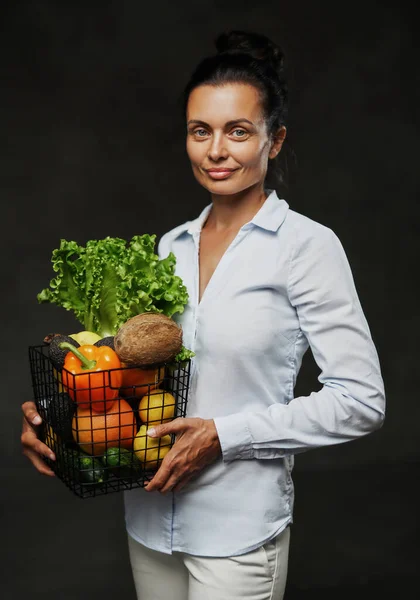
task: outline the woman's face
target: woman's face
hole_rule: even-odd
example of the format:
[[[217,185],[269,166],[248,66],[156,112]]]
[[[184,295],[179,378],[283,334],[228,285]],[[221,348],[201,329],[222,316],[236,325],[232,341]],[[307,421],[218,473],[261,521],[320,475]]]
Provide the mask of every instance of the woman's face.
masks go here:
[[[187,107],[187,138],[186,147],[195,177],[200,184],[214,195],[228,195],[238,193],[248,188],[259,184],[263,187],[269,158],[274,158],[280,150],[286,131],[284,126],[273,140],[269,138],[257,89],[253,85],[238,83],[229,83],[219,87],[208,85],[202,85],[194,89],[190,94]],[[210,172],[213,168],[220,170],[225,168],[233,171]]]

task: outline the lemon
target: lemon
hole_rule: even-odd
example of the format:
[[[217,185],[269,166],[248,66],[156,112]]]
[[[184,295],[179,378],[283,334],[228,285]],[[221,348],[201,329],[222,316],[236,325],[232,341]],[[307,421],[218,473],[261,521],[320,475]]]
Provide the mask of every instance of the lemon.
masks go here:
[[[70,335],[69,338],[70,337],[76,341],[81,345],[87,345],[85,344],[93,345],[102,338],[101,337],[101,336],[93,332],[84,330],[86,331],[84,331],[78,332]]]
[[[160,438],[152,438],[147,436],[146,432],[149,427],[145,424],[141,426],[134,439],[133,448],[134,452],[146,470],[153,470],[157,468],[170,449],[172,441],[170,435],[167,435]]]
[[[160,389],[156,389],[142,397],[139,403],[139,416],[142,422],[146,423],[150,426],[168,422],[173,419],[175,412],[175,404],[176,402],[174,396],[168,392]]]
[[[64,391],[62,384],[62,378],[61,373],[54,368],[53,369],[53,374],[56,379],[58,383],[58,392],[60,393]]]
[[[59,437],[57,435],[50,425],[49,425],[46,430],[45,437],[45,443],[49,448],[55,452],[58,444],[60,443]]]

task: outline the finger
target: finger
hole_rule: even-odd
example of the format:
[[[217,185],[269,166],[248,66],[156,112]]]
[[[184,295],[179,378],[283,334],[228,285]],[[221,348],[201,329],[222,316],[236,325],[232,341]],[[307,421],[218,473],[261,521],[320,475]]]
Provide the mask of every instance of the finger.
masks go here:
[[[167,481],[164,485],[160,487],[159,492],[163,494],[165,494],[169,492],[174,491],[177,486],[184,480],[180,479],[179,475],[177,475],[173,474]]]
[[[175,485],[172,490],[174,492],[179,492],[193,477],[193,475],[187,475]]]
[[[37,425],[41,424],[42,420],[38,412],[37,411],[35,403],[32,401],[27,401],[22,406],[22,410],[25,418],[30,424]]]
[[[154,426],[148,429],[146,433],[150,437],[162,437],[168,434],[173,433],[179,433],[184,431],[188,428],[188,424],[184,418],[179,417],[168,423]]]
[[[157,472],[152,479],[145,484],[146,491],[152,491],[159,490],[165,485],[172,473],[172,469],[170,466],[170,461],[166,458],[170,455],[170,451],[165,457],[162,462]]]
[[[25,449],[27,454],[28,452],[31,453],[33,452],[39,455],[44,456],[53,460],[57,459],[54,453],[46,444],[39,440],[33,432],[29,431],[22,433],[21,442]]]
[[[157,474],[149,481],[145,484],[145,488],[148,492],[160,490],[162,486],[164,486],[166,483],[168,479],[169,475],[168,473],[162,474],[159,469],[158,474]]]
[[[160,493],[165,494],[169,492],[174,491],[172,492],[178,491],[183,488],[188,481],[193,477],[193,474],[186,472],[181,474],[179,473],[172,473],[164,484],[158,490]]]
[[[175,473],[174,471],[168,479],[166,483],[158,490],[162,493],[166,493],[170,491],[177,492],[183,488],[194,476],[196,473],[196,471],[186,470],[186,471]]]
[[[39,473],[50,476],[55,476],[54,471],[47,466],[47,465],[37,453],[31,450],[27,449],[22,453],[27,456]]]

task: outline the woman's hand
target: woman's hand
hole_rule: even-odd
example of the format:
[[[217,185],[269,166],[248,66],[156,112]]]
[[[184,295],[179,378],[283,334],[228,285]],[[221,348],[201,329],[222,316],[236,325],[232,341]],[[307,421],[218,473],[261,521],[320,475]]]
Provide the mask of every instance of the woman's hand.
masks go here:
[[[189,480],[196,475],[206,466],[221,457],[221,448],[216,428],[213,419],[206,420],[199,418],[178,418],[169,423],[156,426],[148,430],[148,436],[153,437],[160,437],[172,433],[176,433],[176,440],[172,448],[164,458],[159,469],[151,481],[144,485],[147,491],[158,491],[162,493],[181,490]]]
[[[55,477],[55,474],[46,464],[40,456],[46,456],[55,461],[55,455],[48,446],[41,442],[38,438],[39,425],[41,424],[42,420],[36,409],[35,402],[29,401],[22,404],[22,410],[24,415],[21,439],[23,450],[23,454],[27,456],[37,470],[42,474]]]

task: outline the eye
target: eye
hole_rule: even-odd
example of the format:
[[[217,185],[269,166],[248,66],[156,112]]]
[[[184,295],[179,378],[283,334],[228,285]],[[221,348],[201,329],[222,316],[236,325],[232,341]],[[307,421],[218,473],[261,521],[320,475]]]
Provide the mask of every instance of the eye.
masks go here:
[[[202,132],[207,133],[206,130],[202,129],[197,129],[193,131],[193,134],[198,135],[198,137],[206,137],[202,135],[199,135],[199,132]]]
[[[236,129],[231,133],[239,133],[244,135],[235,136],[233,137],[237,137],[241,138],[245,137],[248,133],[246,130],[242,129]]]

